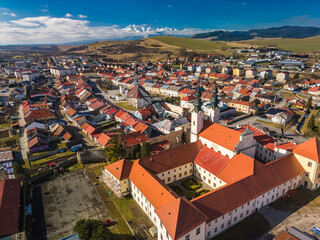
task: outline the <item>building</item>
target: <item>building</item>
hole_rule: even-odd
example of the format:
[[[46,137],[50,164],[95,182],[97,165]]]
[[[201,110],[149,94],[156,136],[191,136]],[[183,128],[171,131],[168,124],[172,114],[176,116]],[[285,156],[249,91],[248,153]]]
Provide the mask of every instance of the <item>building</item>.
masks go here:
[[[108,184],[114,183],[119,195],[131,195],[136,202],[157,228],[158,240],[205,240],[216,236],[249,216],[264,206],[269,204],[301,185],[312,190],[320,187],[320,171],[319,167],[320,155],[320,141],[315,138],[297,146],[276,146],[283,150],[293,147],[293,152],[287,152],[279,158],[264,164],[252,158],[256,155],[256,149],[263,140],[258,138],[257,132],[249,127],[237,131],[206,120],[202,110],[201,92],[198,86],[191,119],[191,143],[167,150],[137,160],[131,164],[124,160],[109,165],[103,171],[103,175],[110,175]],[[167,185],[189,177],[193,177],[206,183],[212,189],[207,193],[191,199],[181,197]],[[212,110],[216,110],[216,97],[212,102]]]
[[[257,70],[255,69],[248,69],[250,70],[246,70],[245,75],[245,77],[249,78],[253,78],[257,76],[258,74]]]
[[[136,86],[131,89],[127,94],[126,98],[127,98],[128,105],[131,105],[136,108],[143,108],[151,104],[151,99],[150,95],[140,84],[136,84]]]
[[[20,206],[20,179],[8,179],[0,181],[0,217],[1,221],[0,228],[0,237],[10,236],[19,233],[19,228]]]
[[[243,68],[236,68],[234,69],[233,70],[233,75],[235,76],[239,76],[237,77],[241,76],[244,76],[245,74],[245,69]]]
[[[249,114],[256,115],[257,111],[256,108],[253,108],[254,104],[246,101],[238,100],[234,100],[234,99],[228,102],[228,107],[232,107],[236,109],[237,111]]]
[[[281,72],[276,75],[276,79],[277,81],[285,83],[285,82],[289,80],[289,72]]]

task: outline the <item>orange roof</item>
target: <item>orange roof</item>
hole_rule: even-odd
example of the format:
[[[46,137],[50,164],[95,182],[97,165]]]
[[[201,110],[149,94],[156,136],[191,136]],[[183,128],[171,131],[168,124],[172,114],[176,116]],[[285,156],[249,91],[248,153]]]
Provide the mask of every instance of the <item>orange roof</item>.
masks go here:
[[[110,138],[109,136],[108,136],[104,133],[100,134],[100,135],[97,140],[98,142],[104,146],[109,142]]]
[[[209,221],[215,219],[229,212],[268,191],[291,179],[304,173],[305,171],[293,154],[290,154],[269,163],[265,165],[255,160],[254,163],[254,174],[239,181],[225,185],[222,187],[196,198],[191,201],[195,206],[209,217]]]
[[[317,138],[315,137],[299,145],[293,149],[293,153],[295,153],[310,159],[314,161],[319,162],[320,156],[320,140]]]
[[[120,181],[128,178],[129,177],[132,166],[132,162],[129,161],[125,159],[123,159],[104,167],[108,171],[115,177]]]
[[[289,142],[285,143],[283,143],[281,144],[275,145],[275,147],[280,149],[292,151],[296,146],[296,144]]]
[[[66,112],[66,114],[70,117],[71,117],[76,114],[76,112],[73,108],[69,108]]]
[[[139,131],[142,133],[148,129],[148,125],[145,124],[141,122],[139,122],[132,128],[138,132]]]
[[[238,181],[253,174],[254,172],[254,159],[241,153],[239,153],[234,156],[227,164],[222,170],[219,174],[216,175],[217,177],[227,183],[230,183]]]
[[[232,151],[234,151],[235,147],[238,143],[240,141],[240,137],[241,133],[239,132],[223,126],[216,123],[214,123],[209,127],[202,131],[199,136],[219,145],[223,147]]]
[[[148,200],[152,205],[156,209],[161,207],[176,199],[179,196],[173,191],[156,176],[146,170],[140,165],[139,160],[134,162],[129,176],[130,180]]]
[[[208,219],[203,213],[192,204],[184,197],[173,200],[160,208],[156,209],[156,212],[169,234],[173,240],[180,238],[203,223]]]

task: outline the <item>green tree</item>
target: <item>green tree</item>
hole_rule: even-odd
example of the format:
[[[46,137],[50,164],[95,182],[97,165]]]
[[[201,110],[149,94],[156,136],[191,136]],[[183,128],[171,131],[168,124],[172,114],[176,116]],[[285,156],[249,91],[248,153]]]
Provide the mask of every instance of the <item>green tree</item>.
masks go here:
[[[312,105],[312,96],[310,96],[306,104],[306,109],[309,111],[311,109]]]
[[[121,139],[119,135],[117,138],[114,138],[110,140],[110,142],[111,146],[106,149],[106,155],[110,163],[112,163],[117,161],[125,157],[126,152],[123,147],[123,142],[122,144]]]
[[[135,158],[140,158],[141,156],[141,146],[139,143],[136,147],[135,152],[134,150],[134,154]]]
[[[151,155],[150,144],[147,142],[143,142],[141,148],[141,157],[151,156],[149,155]]]
[[[23,176],[23,169],[19,163],[18,162],[14,162],[13,165],[13,172],[16,178],[17,176],[17,178],[21,177],[22,174]]]
[[[264,79],[265,81],[269,80],[269,78],[268,74],[264,74]]]
[[[73,230],[78,233],[80,240],[109,240],[113,239],[112,235],[108,229],[104,226],[102,221],[97,220],[93,219],[82,219],[78,221],[74,227]]]
[[[312,115],[308,123],[307,128],[311,130],[313,130],[313,129],[315,125],[315,119],[314,115]]]
[[[294,75],[294,79],[299,79],[299,73],[297,73]]]

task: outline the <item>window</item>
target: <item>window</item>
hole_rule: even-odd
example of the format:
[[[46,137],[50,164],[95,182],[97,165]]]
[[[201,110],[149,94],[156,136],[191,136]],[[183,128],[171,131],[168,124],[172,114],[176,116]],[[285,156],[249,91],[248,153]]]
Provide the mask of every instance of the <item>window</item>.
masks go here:
[[[320,178],[320,174],[319,173],[317,178]]]
[[[168,174],[170,174],[170,171],[168,171]]]
[[[196,235],[199,235],[200,233],[200,228],[199,226],[196,230]]]
[[[309,177],[310,173],[311,172],[306,172],[306,176]]]
[[[163,240],[163,237],[161,233],[160,236],[161,240]]]
[[[243,217],[243,213],[241,213],[240,216],[241,219]]]
[[[312,162],[308,162],[308,167],[312,167]]]
[[[169,176],[168,178],[168,182],[170,182],[171,178]]]
[[[185,170],[184,175],[187,175],[187,171],[186,172]]]
[[[248,209],[246,212],[247,216],[249,212],[249,211]]]
[[[209,223],[208,226],[209,228],[211,225],[211,223]]]
[[[224,216],[222,216],[222,219],[224,219]]]
[[[192,163],[189,165],[192,166]]]
[[[216,234],[217,230],[217,227],[215,227],[214,231]]]
[[[166,233],[166,237],[169,238],[169,235],[167,231]]]
[[[190,174],[192,174],[192,168],[190,171]]]
[[[185,236],[185,240],[190,240],[190,235],[189,234]]]
[[[181,175],[183,174],[179,173],[179,177],[183,176]]]
[[[234,217],[234,221],[237,221],[237,217]]]
[[[224,228],[224,224],[222,224],[221,227],[222,230]]]
[[[209,184],[211,184],[211,180],[210,179],[208,180]]]
[[[208,231],[207,236],[209,239],[210,235],[210,231]]]

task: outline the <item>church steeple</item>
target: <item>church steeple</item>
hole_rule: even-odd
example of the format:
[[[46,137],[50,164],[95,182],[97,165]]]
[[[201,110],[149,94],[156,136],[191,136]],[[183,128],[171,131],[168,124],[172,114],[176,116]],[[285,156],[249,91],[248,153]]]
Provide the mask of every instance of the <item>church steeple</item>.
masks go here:
[[[196,99],[194,103],[194,112],[196,113],[198,113],[203,110],[201,108],[203,104],[201,98],[201,91],[199,85],[198,86],[196,92]]]
[[[219,103],[218,96],[218,92],[217,87],[215,82],[214,87],[212,92],[213,94],[211,100],[211,102],[212,106],[211,104],[212,109],[216,109],[218,106],[218,101]]]

